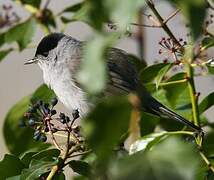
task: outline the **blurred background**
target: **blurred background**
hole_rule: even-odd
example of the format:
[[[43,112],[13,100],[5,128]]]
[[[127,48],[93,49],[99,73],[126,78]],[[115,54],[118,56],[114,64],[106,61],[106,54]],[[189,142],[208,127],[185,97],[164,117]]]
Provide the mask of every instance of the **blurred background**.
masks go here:
[[[0,129],[2,130],[4,119],[9,109],[19,100],[23,97],[32,93],[37,87],[43,83],[42,77],[42,73],[37,65],[27,66],[23,65],[25,61],[33,57],[36,49],[35,48],[36,45],[41,39],[44,35],[43,31],[37,27],[35,36],[32,43],[33,48],[25,50],[21,52],[16,51],[9,54],[5,59],[0,62]],[[160,61],[164,58],[158,54],[159,48],[160,48],[158,42],[162,37],[166,37],[166,34],[159,28],[144,28],[144,47],[145,45],[144,54],[145,59],[150,65],[156,61]],[[69,24],[66,29],[65,33],[74,37],[81,40],[87,40],[90,36],[92,32],[89,26],[83,23],[79,22],[75,22]],[[197,82],[197,91],[201,93],[200,99],[210,93],[214,88],[214,78],[210,76],[201,76],[196,78]],[[187,39],[187,32],[183,22],[183,18],[179,14],[168,23],[170,27],[175,34],[177,38]],[[131,36],[133,37],[120,39],[115,46],[120,48],[128,52],[139,56],[138,48],[137,42],[135,36]],[[79,1],[73,0],[51,0],[49,6],[53,11],[56,14],[66,7]],[[10,4],[13,6],[14,10],[23,20],[28,18],[29,14],[19,5],[8,0],[0,0],[0,7],[4,4]],[[168,16],[173,12],[173,8],[163,1],[159,3],[158,2],[157,7],[164,18]],[[0,142],[0,158],[2,159],[3,155],[7,152],[4,142],[1,131]],[[214,108],[210,108],[207,112],[208,118],[211,119],[214,117]],[[214,57],[214,50],[210,48],[209,55],[210,57]],[[62,109],[65,107],[61,106],[62,107],[58,107]],[[61,29],[59,26],[58,31]],[[46,1],[41,1],[44,3]],[[1,14],[1,8],[0,11]]]

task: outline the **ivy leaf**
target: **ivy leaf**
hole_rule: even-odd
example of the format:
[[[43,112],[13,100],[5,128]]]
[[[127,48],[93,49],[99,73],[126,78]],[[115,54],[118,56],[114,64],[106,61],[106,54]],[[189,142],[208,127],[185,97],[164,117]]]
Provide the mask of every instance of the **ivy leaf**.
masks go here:
[[[46,84],[43,84],[39,87],[38,87],[36,91],[32,94],[30,102],[31,101],[32,103],[36,103],[39,100],[44,100],[42,101],[48,102],[54,97],[56,96],[54,92],[49,88],[48,88]]]
[[[164,132],[157,133],[153,133],[145,136],[135,142],[130,146],[129,153],[131,154],[135,153],[139,151],[146,151],[150,150],[151,147],[159,142],[168,135],[167,132],[163,131]]]
[[[167,70],[170,66],[171,68],[171,64],[169,63],[158,63],[160,64],[156,64],[149,66],[142,70],[141,74],[140,72],[140,77],[143,82],[146,83],[151,82],[156,79],[158,75],[161,70],[162,69],[163,69],[163,73],[160,73],[160,75],[158,79],[162,79],[162,75],[163,75],[165,70]]]
[[[18,43],[20,50],[23,50],[31,41],[36,29],[36,23],[34,18],[31,18],[26,21],[15,26],[8,30],[5,34],[5,42],[7,43],[11,43],[15,41]]]
[[[25,166],[24,165],[20,160],[19,158],[13,155],[6,154],[4,157],[4,158],[0,163],[0,180],[4,180],[9,177],[15,176],[20,174],[22,170]]]
[[[107,81],[106,70],[106,66],[104,53],[106,52],[107,48],[108,47],[112,45],[116,38],[115,34],[107,35],[102,34],[97,34],[95,38],[87,43],[84,50],[83,60],[82,61],[81,68],[78,74],[78,80],[89,93],[92,94],[100,93],[105,87]]]
[[[89,164],[86,162],[79,160],[71,160],[69,163],[69,167],[73,169],[73,171],[81,175],[83,175],[87,177],[89,177],[91,172],[91,168]]]
[[[28,169],[26,169],[22,170],[22,171],[21,175],[20,180],[30,180],[39,178],[39,177],[45,173],[50,171],[52,167],[58,163],[58,160],[52,161],[45,161],[39,160],[33,159],[35,160],[32,160]]]
[[[145,112],[141,112],[140,128],[141,132],[141,136],[143,136],[149,134],[153,132],[156,126],[159,122],[160,121],[160,117],[153,114],[152,114]]]
[[[58,158],[59,154],[60,156],[60,151],[57,149],[46,149],[48,150],[44,150],[37,153],[32,156],[32,161],[33,159],[35,160],[50,161],[54,159]]]
[[[156,89],[158,89],[159,85],[166,74],[173,65],[174,64],[167,64],[167,65],[160,69],[155,79],[156,85]]]
[[[211,93],[207,96],[200,102],[199,107],[200,114],[201,114],[214,105],[214,92]]]
[[[201,47],[201,51],[202,51],[214,46],[214,38],[212,37],[207,37],[203,39],[202,42]]]
[[[9,49],[0,51],[0,62],[14,49],[9,48],[11,49]]]
[[[183,82],[181,83],[175,83],[163,86],[163,87],[166,91],[166,97],[171,106],[175,108],[177,104],[182,105],[184,104],[180,103],[183,95],[184,94],[189,94],[187,87],[187,82]],[[186,73],[178,73],[173,76],[169,78],[167,82],[174,82],[182,80],[184,80],[186,75],[184,74]],[[185,96],[185,97],[187,101],[190,100],[190,97]],[[186,102],[183,103],[186,104]]]
[[[41,3],[41,0],[19,0],[21,3],[27,5],[31,5],[31,6],[39,8]]]
[[[129,102],[128,101],[127,97],[110,97],[106,99],[105,99],[97,105],[95,109],[92,111],[84,122],[83,127],[86,137],[91,147],[98,156],[98,159],[102,161],[103,160],[107,158],[111,154],[113,149],[117,144],[119,141],[122,135],[123,135],[128,131],[130,115],[131,113],[131,106]]]
[[[123,3],[120,2],[122,1],[108,0],[104,0],[103,3],[106,9],[106,11],[108,11],[110,15],[109,16],[112,21],[116,23],[120,30],[121,29],[123,31],[127,29],[127,26],[131,23],[129,22],[134,22],[138,12],[138,10],[144,6],[145,2],[144,0],[135,0],[133,3],[133,0],[123,0]]]
[[[61,13],[64,13],[73,12],[71,13],[76,12],[78,11],[82,8],[83,4],[82,2],[78,3],[77,3],[71,6],[65,8]]]
[[[177,138],[170,137],[159,143],[150,151],[144,152],[146,151],[140,151],[131,155],[116,159],[109,165],[108,175],[109,179],[115,180],[130,179],[141,180],[154,179],[163,180],[170,179],[185,180],[196,179],[200,160],[200,156],[196,152],[194,148],[191,144]]]
[[[45,26],[45,27],[49,29],[50,28],[52,27],[56,29],[56,23],[53,12],[49,9],[45,9],[44,11],[43,9],[43,15],[44,17],[40,19],[40,23]]]

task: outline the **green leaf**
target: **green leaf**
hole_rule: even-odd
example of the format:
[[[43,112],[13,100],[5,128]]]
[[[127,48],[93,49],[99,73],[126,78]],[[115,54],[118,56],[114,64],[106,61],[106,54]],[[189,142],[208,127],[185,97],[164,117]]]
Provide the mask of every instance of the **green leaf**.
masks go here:
[[[22,2],[21,3],[28,5],[31,5],[35,7],[39,8],[41,3],[41,0],[18,0]]]
[[[187,86],[187,82],[182,82],[184,83],[170,84],[162,87],[166,90],[166,97],[169,102],[171,106],[175,108],[177,104],[182,104],[178,101],[180,101],[180,98],[182,98],[183,94],[189,94],[188,88]],[[186,75],[184,74],[186,73],[177,73],[169,79],[168,80],[166,83],[174,82],[182,80],[184,80]],[[188,97],[185,96],[186,100],[190,101],[190,97],[186,96]],[[184,102],[185,104],[188,102]]]
[[[204,0],[169,0],[176,3],[181,10],[185,17],[186,17],[191,29],[193,39],[195,42],[197,38],[201,35],[203,28],[202,24],[203,24],[205,16],[206,10],[206,1]]]
[[[128,131],[130,115],[131,111],[131,106],[128,101],[127,97],[109,97],[108,99],[104,99],[101,103],[99,103],[93,111],[92,111],[84,122],[83,127],[85,134],[90,146],[95,152],[98,156],[98,159],[105,159],[112,153],[112,149],[116,146],[120,139],[122,135],[126,133]]]
[[[9,48],[11,49],[9,49],[0,51],[0,62],[14,49]]]
[[[83,175],[87,177],[89,177],[91,172],[91,168],[89,164],[86,162],[79,160],[71,160],[69,163],[69,167],[73,169],[73,171],[81,175]]]
[[[212,132],[207,133],[204,138],[203,145],[203,150],[206,155],[212,157],[214,156],[214,145],[213,141],[214,135],[214,131],[210,131]]]
[[[207,96],[200,102],[199,107],[200,114],[201,114],[214,105],[214,92],[211,93]]]
[[[12,153],[16,155],[19,155],[24,152],[30,149],[40,150],[46,148],[50,145],[40,142],[36,142],[33,138],[33,134],[34,130],[30,128],[20,128],[19,125],[20,120],[24,120],[24,114],[28,109],[30,102],[30,98],[28,97],[30,96],[26,97],[21,100],[10,109],[6,116],[4,123],[3,131],[5,140],[8,150]]]
[[[31,101],[32,103],[36,103],[38,100],[42,100],[46,102],[49,102],[52,98],[56,96],[54,92],[44,84],[41,85],[41,86],[37,88],[37,90],[33,93],[31,97]]]
[[[106,72],[105,53],[108,47],[112,45],[112,44],[115,40],[117,36],[115,36],[116,34],[105,35],[103,34],[97,34],[94,39],[90,40],[86,45],[84,51],[83,59],[82,61],[81,68],[78,74],[78,82],[80,82],[86,90],[87,91],[91,94],[95,94],[101,92],[105,87],[107,80]]]
[[[64,13],[73,12],[71,13],[76,12],[78,11],[82,8],[83,4],[82,2],[78,3],[77,3],[71,6],[65,8],[61,13]]]
[[[170,64],[168,63],[158,63],[160,64],[156,64],[149,66],[142,70],[141,74],[140,72],[140,77],[143,82],[146,83],[151,82],[156,79],[158,75],[162,68],[163,69],[167,70],[169,68]],[[163,79],[161,77],[161,74],[162,76],[164,72],[162,73],[160,73],[160,75],[159,79]]]
[[[201,47],[201,51],[202,51],[214,46],[214,38],[212,37],[205,37],[202,41]]]
[[[141,136],[143,136],[149,134],[153,132],[160,119],[160,117],[149,113],[143,112],[141,112],[140,128],[141,132]]]
[[[24,153],[20,156],[20,158],[21,162],[26,166],[24,167],[28,167],[30,163],[31,159],[32,161],[32,156],[36,154],[37,153],[39,152],[26,152]]]
[[[105,7],[104,11],[105,9],[110,14],[109,16],[112,21],[116,23],[120,30],[124,31],[126,30],[128,25],[132,22],[134,22],[137,16],[138,11],[144,6],[145,2],[144,0],[135,0],[133,3],[133,0],[123,0],[122,4],[121,1],[109,0],[104,0],[103,3]]]
[[[58,163],[58,160],[52,161],[33,160],[32,160],[30,165],[28,169],[24,169],[22,172],[20,180],[30,180],[39,178],[39,177],[45,173],[50,171],[52,167]]]
[[[0,33],[0,48],[5,42],[5,33]]]
[[[8,30],[5,34],[5,42],[7,43],[11,43],[15,41],[18,43],[20,50],[23,50],[31,41],[36,29],[36,23],[34,18],[31,18],[26,21],[15,26]]]
[[[90,19],[88,14],[90,7],[88,3],[84,3],[79,10],[78,10],[74,13],[70,19],[70,21],[67,17],[67,21],[69,22],[76,21],[82,21],[92,26],[92,24],[91,19]]]
[[[144,152],[140,151],[132,155],[117,159],[113,161],[109,166],[108,175],[109,173],[109,179],[114,180],[127,180],[131,179],[138,180],[145,180],[149,179],[160,180],[172,179],[179,180],[191,180],[196,179],[197,172],[200,160],[200,156],[196,153],[196,149],[189,143],[184,142],[184,141],[177,138],[168,138],[162,142],[157,144],[151,151]]]
[[[18,176],[13,176],[6,179],[7,180],[20,180],[21,175],[16,175]]]
[[[44,18],[41,19],[40,22],[42,24],[49,29],[50,28],[52,27],[56,29],[56,23],[55,18],[53,13],[50,9],[46,9],[42,12],[44,13]]]
[[[14,175],[19,175],[24,167],[24,165],[20,160],[19,158],[13,155],[6,154],[4,157],[4,158],[0,163],[0,180],[4,180],[9,177],[16,176]]]
[[[32,159],[40,160],[45,161],[50,161],[54,159],[58,158],[59,154],[60,156],[60,151],[57,149],[46,149],[48,150],[44,150],[37,153],[32,156]]]
[[[131,154],[135,153],[139,151],[147,151],[151,149],[153,145],[157,144],[158,143],[162,140],[163,140],[164,137],[165,139],[168,134],[167,132],[163,131],[159,133],[153,133],[145,136],[135,142],[130,146],[129,153]]]
[[[170,69],[173,65],[174,64],[167,64],[167,65],[160,69],[155,79],[156,85],[156,89],[158,89],[159,85],[166,74]]]

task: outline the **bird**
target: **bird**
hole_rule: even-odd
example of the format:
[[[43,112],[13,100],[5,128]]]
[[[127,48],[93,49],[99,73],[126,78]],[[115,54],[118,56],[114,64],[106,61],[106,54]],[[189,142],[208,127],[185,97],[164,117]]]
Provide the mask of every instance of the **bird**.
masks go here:
[[[25,64],[38,64],[42,71],[45,84],[53,90],[60,101],[70,110],[78,109],[81,117],[85,116],[94,105],[93,102],[90,102],[87,97],[87,93],[78,81],[77,75],[83,58],[83,51],[85,43],[84,41],[80,41],[68,35],[62,33],[58,33],[51,33],[42,38],[37,47],[35,55],[33,58],[28,60]],[[127,94],[131,92],[137,92],[142,102],[141,101],[142,110],[162,117],[167,117],[170,119],[180,122],[198,132],[202,132],[202,128],[194,124],[180,115],[171,110],[154,98],[150,94],[143,86],[139,79],[136,67],[130,59],[127,52],[118,48],[110,47],[107,51],[105,56],[106,60],[108,80],[106,87],[103,91],[104,96],[118,95]]]

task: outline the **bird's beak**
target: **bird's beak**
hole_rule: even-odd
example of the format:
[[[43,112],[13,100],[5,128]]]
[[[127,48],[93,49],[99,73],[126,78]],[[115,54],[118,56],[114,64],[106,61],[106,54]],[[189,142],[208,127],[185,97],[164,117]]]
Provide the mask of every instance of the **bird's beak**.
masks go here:
[[[36,57],[33,58],[28,60],[24,63],[24,65],[33,64],[37,63],[38,62],[38,58]]]

